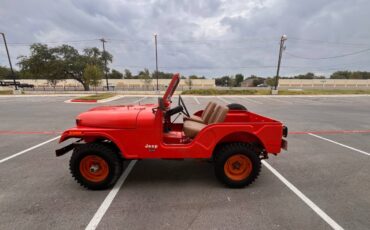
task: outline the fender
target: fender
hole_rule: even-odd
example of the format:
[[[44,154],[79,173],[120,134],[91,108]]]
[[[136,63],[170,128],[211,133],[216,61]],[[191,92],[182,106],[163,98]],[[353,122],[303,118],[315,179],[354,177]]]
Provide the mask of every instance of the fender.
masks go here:
[[[120,149],[121,153],[123,153],[123,146],[121,146],[117,145],[118,141],[111,135],[110,136],[109,131],[111,131],[116,132],[120,130],[113,129],[111,130],[95,128],[85,128],[75,127],[64,131],[59,140],[59,144],[69,139],[74,138],[78,138],[79,140],[73,143],[56,150],[56,156],[61,156],[67,153],[72,150],[77,146],[85,143],[81,142],[79,142],[83,140],[87,143],[88,143],[100,138],[105,139],[111,141]]]

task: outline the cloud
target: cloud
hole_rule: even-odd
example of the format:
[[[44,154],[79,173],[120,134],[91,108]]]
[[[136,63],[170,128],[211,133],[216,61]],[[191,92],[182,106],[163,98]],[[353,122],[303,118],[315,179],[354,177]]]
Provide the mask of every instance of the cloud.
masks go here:
[[[282,34],[287,34],[286,49],[283,58],[281,73],[285,75],[308,72],[308,71],[327,74],[337,69],[362,70],[369,70],[370,54],[366,53],[343,58],[322,60],[309,60],[296,58],[287,54],[289,53],[304,57],[324,57],[353,52],[370,47],[370,16],[367,11],[370,7],[370,2],[365,0],[328,0],[295,1],[281,0],[250,0],[246,1],[226,0],[201,0],[175,1],[165,0],[131,1],[109,0],[104,1],[94,0],[60,0],[56,1],[38,0],[20,1],[2,0],[0,11],[0,31],[6,33],[13,62],[17,63],[16,56],[28,54],[28,47],[18,43],[88,40],[97,39],[93,41],[74,42],[70,44],[79,49],[92,46],[102,47],[97,38],[108,38],[107,49],[115,56],[111,66],[121,71],[125,68],[131,69],[135,72],[145,67],[153,70],[155,65],[153,33],[158,33],[159,66],[165,71],[178,71],[186,75],[194,73],[211,77],[227,74],[242,73],[246,75],[255,74],[265,76],[275,75],[278,51],[279,39]],[[3,45],[0,49],[0,65],[8,65]],[[50,46],[59,44],[52,42]]]

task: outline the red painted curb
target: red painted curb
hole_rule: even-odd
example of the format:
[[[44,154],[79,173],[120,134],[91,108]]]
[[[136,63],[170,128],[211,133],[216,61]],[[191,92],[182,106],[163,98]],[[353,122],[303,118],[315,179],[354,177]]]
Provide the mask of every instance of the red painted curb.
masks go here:
[[[95,103],[98,101],[95,99],[73,99],[69,101],[74,102],[84,102]]]

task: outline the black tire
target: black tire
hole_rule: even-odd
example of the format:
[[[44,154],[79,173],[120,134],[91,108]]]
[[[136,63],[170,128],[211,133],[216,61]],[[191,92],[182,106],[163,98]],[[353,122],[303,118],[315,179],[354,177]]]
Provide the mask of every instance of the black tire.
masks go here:
[[[244,106],[240,104],[236,103],[231,103],[233,104],[228,104],[227,107],[231,110],[242,110],[247,111],[247,108]]]
[[[93,190],[101,190],[109,188],[113,186],[116,182],[122,173],[123,169],[123,165],[121,157],[117,153],[114,149],[109,146],[102,143],[90,143],[82,145],[75,148],[71,157],[69,165],[71,174],[78,183],[82,186],[88,189]],[[107,176],[103,179],[99,181],[92,181],[85,177],[80,170],[80,165],[82,160],[85,159],[86,161],[86,157],[96,157],[101,160],[108,169]]]
[[[261,168],[261,162],[260,158],[250,145],[243,143],[232,143],[225,145],[218,149],[215,153],[215,174],[219,181],[232,188],[242,188],[251,184],[258,176],[260,172]],[[236,180],[228,176],[225,170],[225,165],[232,156],[236,157],[241,156],[248,161],[247,165],[251,165],[250,169],[250,173],[247,173],[246,176],[241,179]]]

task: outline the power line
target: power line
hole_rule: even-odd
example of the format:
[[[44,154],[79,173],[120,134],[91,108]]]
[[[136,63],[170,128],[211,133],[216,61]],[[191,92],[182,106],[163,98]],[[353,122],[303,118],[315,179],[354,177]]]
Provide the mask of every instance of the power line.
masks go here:
[[[295,41],[300,41],[312,43],[330,44],[334,45],[338,45],[355,46],[370,46],[370,44],[350,42],[335,42],[322,40],[310,39],[305,39],[292,37],[292,38],[289,39]]]
[[[29,46],[36,43],[46,44],[50,44],[67,43],[77,43],[92,42],[96,42],[100,40],[98,39],[85,39],[83,40],[75,40],[57,41],[44,41],[26,42],[12,42],[8,43],[8,45],[15,46]],[[4,44],[2,43],[0,43],[0,44]]]
[[[212,69],[257,69],[272,68],[276,68],[276,66],[274,65],[263,65],[259,66],[216,66],[218,67],[214,66],[159,66],[159,68],[164,69],[181,69],[185,70],[192,69],[207,69],[205,70]],[[144,69],[145,68],[149,68],[146,66],[136,66],[126,65],[124,66],[118,66],[118,68],[140,68]],[[301,68],[301,66],[283,66],[281,67],[288,68]]]
[[[354,52],[339,55],[324,57],[306,57],[293,54],[289,53],[291,52],[286,52],[286,54],[292,57],[299,58],[299,59],[314,60],[332,59],[345,57],[355,55],[362,53],[364,53],[370,51],[370,48],[366,48],[368,49],[365,49]]]

